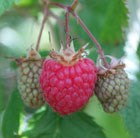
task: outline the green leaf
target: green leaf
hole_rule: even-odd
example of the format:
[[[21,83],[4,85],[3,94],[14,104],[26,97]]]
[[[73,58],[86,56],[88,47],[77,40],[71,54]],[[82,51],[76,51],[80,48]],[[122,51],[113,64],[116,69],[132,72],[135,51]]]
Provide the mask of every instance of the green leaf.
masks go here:
[[[21,0],[17,2],[16,1],[16,5],[21,6],[27,6],[25,7],[29,6],[33,5],[33,4],[38,2],[39,1],[31,0]]]
[[[15,0],[0,0],[0,16],[2,14],[14,4]]]
[[[105,20],[104,24],[102,28],[101,35],[102,41],[105,42],[109,43],[116,44],[120,43],[123,38],[123,33],[122,29],[123,29],[127,26],[128,22],[128,18],[127,13],[128,15],[128,10],[125,5],[125,0],[112,0],[114,1],[110,1],[108,4],[106,13]]]
[[[140,136],[139,129],[140,131],[140,122],[139,124],[140,120],[140,92],[139,94],[140,86],[140,81],[136,81],[138,82],[133,82],[131,85],[131,87],[129,93],[129,101],[127,106],[123,112],[122,113],[126,126],[129,130],[133,137],[134,138],[139,138]]]
[[[113,56],[117,58],[121,58],[124,54],[124,45],[120,44],[122,45],[118,45],[114,47],[111,46],[113,45],[102,45],[102,49],[103,49],[105,54],[108,55],[108,54]]]
[[[103,43],[117,45],[121,43],[123,38],[123,30],[127,25],[128,20],[127,13],[128,15],[128,10],[126,7],[124,0],[115,0],[111,1],[105,0],[104,1],[100,0],[92,0],[84,1],[86,0],[81,0],[80,2],[81,6],[79,6],[78,14],[84,22],[89,29],[94,35],[97,39]],[[84,34],[86,34],[83,29],[79,28],[80,25],[78,24],[77,26],[72,23],[71,28],[75,34],[89,41],[88,37],[89,36]]]
[[[92,137],[99,138],[105,138],[105,136],[103,133],[102,128],[95,123],[91,117],[86,114],[82,112],[77,113],[67,116],[61,117],[55,113],[49,108],[49,109],[42,112],[42,116],[40,116],[40,113],[36,114],[31,120],[30,125],[34,125],[32,129],[24,133],[24,135],[28,137],[38,138],[46,138],[44,137],[51,138],[90,138],[94,138]]]
[[[14,90],[16,91],[13,91],[7,107],[4,113],[2,124],[2,133],[4,138],[16,138],[16,134],[18,133],[19,126],[20,114],[22,110],[23,105],[18,90]]]
[[[124,122],[122,118],[122,116],[117,113],[111,113],[113,114],[107,113],[104,111],[100,102],[97,98],[98,97],[94,96],[90,99],[90,101],[84,110],[86,113],[93,117],[94,117],[95,121],[96,122],[101,126],[103,127],[104,132],[107,137],[108,138],[118,138],[118,133],[120,138],[131,138],[126,127],[125,126]]]

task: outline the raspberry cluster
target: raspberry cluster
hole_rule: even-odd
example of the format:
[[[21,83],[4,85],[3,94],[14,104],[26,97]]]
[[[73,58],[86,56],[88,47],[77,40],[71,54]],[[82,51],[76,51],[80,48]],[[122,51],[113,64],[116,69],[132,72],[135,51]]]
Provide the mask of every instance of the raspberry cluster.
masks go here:
[[[41,107],[46,102],[57,112],[62,115],[67,115],[77,111],[84,107],[88,102],[90,98],[94,93],[97,97],[102,105],[104,110],[110,113],[118,111],[122,109],[126,105],[128,94],[129,80],[127,75],[124,70],[124,65],[118,60],[110,56],[108,56],[111,60],[110,64],[106,60],[106,58],[100,45],[90,31],[82,21],[78,15],[74,11],[79,1],[74,1],[74,3],[70,6],[65,5],[56,3],[52,3],[56,6],[63,8],[65,11],[65,22],[66,42],[65,46],[61,46],[61,48],[59,52],[52,50],[49,55],[49,57],[44,60],[41,57],[38,52],[39,44],[44,25],[48,15],[52,15],[48,13],[48,5],[51,2],[46,2],[44,15],[36,47],[36,50],[31,49],[28,54],[27,58],[23,58],[20,60],[18,78],[18,87],[22,98],[25,104],[30,107],[37,108]],[[77,51],[75,51],[71,38],[69,34],[69,14],[71,14],[77,21],[79,23],[95,44],[98,50],[99,58],[98,62],[99,62],[98,66],[95,66],[94,61],[86,57],[85,49],[87,45],[83,46],[82,48]]]

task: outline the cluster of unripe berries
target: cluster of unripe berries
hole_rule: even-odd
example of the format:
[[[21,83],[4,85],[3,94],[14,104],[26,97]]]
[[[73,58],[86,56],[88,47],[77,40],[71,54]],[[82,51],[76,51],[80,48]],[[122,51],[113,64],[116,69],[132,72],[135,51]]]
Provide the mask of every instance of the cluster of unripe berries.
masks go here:
[[[38,52],[33,49],[30,50],[26,58],[22,58],[22,59],[19,65],[18,76],[18,86],[22,99],[27,106],[34,108],[39,108],[47,102],[55,111],[62,115],[67,115],[77,111],[83,108],[88,102],[94,93],[98,98],[106,112],[113,112],[118,111],[123,108],[126,104],[128,93],[128,88],[129,80],[124,70],[124,65],[119,62],[112,66],[110,63],[109,68],[102,67],[103,65],[97,67],[92,60],[83,56],[84,50],[84,46],[78,51],[76,53],[72,44],[69,48],[62,49],[59,53],[55,51],[50,51],[50,58],[42,59]]]

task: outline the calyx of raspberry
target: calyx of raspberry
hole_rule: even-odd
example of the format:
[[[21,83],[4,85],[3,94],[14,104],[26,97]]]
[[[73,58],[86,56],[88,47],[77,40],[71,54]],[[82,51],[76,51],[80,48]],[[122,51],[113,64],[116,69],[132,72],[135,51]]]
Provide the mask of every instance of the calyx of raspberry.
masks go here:
[[[110,60],[110,64],[109,62],[108,67],[105,67],[104,63],[103,65],[103,60],[99,57],[97,60],[97,64],[98,74],[102,74],[100,75],[107,73],[111,72],[109,73],[115,73],[115,69],[118,68],[122,69],[121,68],[123,69],[125,66],[125,65],[122,61],[121,59],[118,59],[114,57],[107,55],[106,54],[105,58],[109,58]]]
[[[30,49],[27,55],[27,58],[25,59],[36,60],[37,60],[41,58],[40,54],[34,49],[32,47],[31,50]]]
[[[16,58],[15,59],[16,62],[19,67],[23,62],[34,61],[42,60],[41,56],[40,55],[35,49],[31,48],[28,52],[26,57]]]
[[[62,44],[61,47],[60,52],[57,52],[53,50],[50,52],[50,57],[57,60],[59,62],[63,65],[66,66],[70,66],[75,64],[86,55],[86,53],[85,49],[88,45],[88,43],[86,44],[76,52],[75,51],[73,44],[73,43],[72,41],[70,47],[64,48]]]

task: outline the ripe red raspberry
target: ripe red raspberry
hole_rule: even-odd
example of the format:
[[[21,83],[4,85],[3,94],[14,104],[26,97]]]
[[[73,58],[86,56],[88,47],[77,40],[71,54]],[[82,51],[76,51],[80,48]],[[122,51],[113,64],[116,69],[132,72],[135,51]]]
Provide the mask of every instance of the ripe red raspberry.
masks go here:
[[[83,53],[83,49],[84,48],[80,49],[76,54],[72,48],[68,48],[63,51],[62,55],[59,54],[55,52],[51,52],[51,56],[52,58],[46,60],[44,63],[42,71],[40,78],[40,84],[44,93],[44,96],[46,100],[49,104],[54,110],[62,115],[64,115],[72,113],[80,109],[87,103],[89,99],[93,94],[94,89],[96,80],[96,68],[92,60],[87,58],[84,58],[80,55]]]

